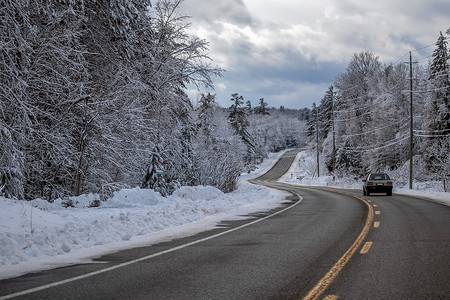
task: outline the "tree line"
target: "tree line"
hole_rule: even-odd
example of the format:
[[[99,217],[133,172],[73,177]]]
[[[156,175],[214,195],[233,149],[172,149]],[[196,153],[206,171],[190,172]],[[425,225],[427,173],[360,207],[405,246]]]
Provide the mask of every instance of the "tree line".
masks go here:
[[[450,77],[448,39],[450,28],[445,37],[441,32],[435,46],[431,59],[425,63],[412,63],[412,75],[410,71],[409,55],[406,55],[396,63],[382,64],[377,56],[369,52],[354,53],[345,72],[338,75],[318,105],[313,104],[308,129],[309,142],[314,146],[318,137],[319,142],[318,146],[328,172],[336,176],[349,174],[362,175],[368,172],[401,170],[410,160],[411,88],[412,83],[413,131],[413,148],[414,178],[424,181],[428,180],[445,179],[450,173]]]
[[[140,186],[155,189],[165,196],[181,185],[213,185],[226,192],[235,189],[239,174],[249,169],[270,151],[304,142],[303,136],[296,133],[303,123],[298,117],[282,118],[283,112],[276,110],[268,111],[266,102],[261,102],[262,113],[243,106],[239,101],[229,109],[220,108],[215,102],[215,94],[202,94],[199,105],[194,108],[185,91],[188,84],[194,85],[200,90],[213,88],[212,78],[222,75],[223,70],[213,64],[208,55],[208,42],[188,34],[188,17],[177,13],[183,0],[126,0],[108,1],[44,0],[36,1],[16,0],[1,2],[0,11],[0,195],[22,199],[46,198],[50,201],[56,198],[85,193],[97,193],[106,197],[119,188]],[[273,129],[269,124],[276,121]]]

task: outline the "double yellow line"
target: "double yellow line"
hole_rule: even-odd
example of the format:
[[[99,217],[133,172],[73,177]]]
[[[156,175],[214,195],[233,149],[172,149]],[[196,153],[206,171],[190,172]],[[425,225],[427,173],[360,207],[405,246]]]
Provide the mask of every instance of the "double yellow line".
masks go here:
[[[361,232],[353,244],[328,272],[327,272],[313,288],[302,300],[309,300],[318,299],[320,296],[328,287],[337,276],[360,246],[367,234],[372,224],[374,215],[374,211],[372,205],[366,200],[362,198],[357,196],[335,191],[327,190],[328,191],[341,194],[348,196],[353,197],[365,203],[369,209],[367,217],[366,222]]]

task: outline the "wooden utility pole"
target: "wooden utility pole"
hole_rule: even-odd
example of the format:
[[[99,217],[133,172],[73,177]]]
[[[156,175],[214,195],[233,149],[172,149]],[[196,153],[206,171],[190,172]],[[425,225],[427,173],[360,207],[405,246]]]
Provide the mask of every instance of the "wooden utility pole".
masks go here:
[[[335,122],[334,103],[334,93],[331,93],[332,114],[332,135],[333,133],[332,140],[332,144],[333,148],[332,159],[333,177],[333,181],[335,180],[336,160],[336,152],[335,133]]]
[[[412,61],[412,55],[410,50],[410,63],[409,61],[410,69],[410,174],[409,185],[409,189],[413,189],[413,153],[414,149],[413,138],[413,82]]]
[[[320,170],[319,172],[320,167],[319,158],[320,158],[319,151],[320,153],[319,146],[319,129],[318,112],[318,107],[316,107],[316,141],[317,159],[317,177],[320,177]]]

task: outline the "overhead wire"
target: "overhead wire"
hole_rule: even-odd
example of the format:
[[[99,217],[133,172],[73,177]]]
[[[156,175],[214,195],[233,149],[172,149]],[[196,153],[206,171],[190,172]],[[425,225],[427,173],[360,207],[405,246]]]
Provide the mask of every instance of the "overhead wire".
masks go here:
[[[450,134],[444,135],[428,135],[418,134],[414,134],[415,137],[426,137],[430,138],[445,137],[450,137]]]
[[[434,44],[436,43],[434,43],[423,47],[414,49],[406,52],[405,54],[398,59],[392,63],[394,65],[398,63],[400,61],[406,56],[413,52],[418,52],[425,49],[429,48],[436,45]],[[425,58],[421,58],[422,61]],[[433,55],[428,56],[430,57]]]
[[[425,49],[436,45],[435,43],[431,44],[428,45],[417,49],[411,50],[411,52],[417,52]]]
[[[340,149],[352,152],[365,152],[378,150],[386,148],[397,144],[409,138],[409,135],[407,135],[396,141],[388,144],[386,145],[378,146],[374,148],[359,148],[341,147],[337,146],[338,149]]]
[[[367,134],[372,133],[375,131],[377,131],[385,129],[396,125],[405,121],[403,120],[397,122],[383,127],[372,129],[372,130],[360,133],[347,135],[347,134],[342,136],[345,137],[350,137],[359,136]],[[405,129],[404,127],[408,127],[410,125],[406,125],[399,130],[400,131],[401,131]]]
[[[407,135],[383,142],[384,144],[373,147],[356,148],[352,147],[347,147],[337,146],[338,149],[354,152],[362,152],[373,151],[390,147],[410,138],[409,132]],[[348,135],[343,135],[343,137],[347,137],[360,136],[364,135],[388,128],[399,124],[405,122],[402,120],[392,124],[378,128],[375,128],[369,131],[364,132],[356,134]],[[346,110],[338,110],[333,112],[338,114],[351,112],[353,111],[364,110],[377,105],[377,103],[372,103],[365,106],[353,108]],[[414,136],[421,137],[449,137],[450,134],[438,135],[432,135],[426,134],[434,131],[414,130],[414,132],[422,132],[425,134],[415,133]],[[431,44],[426,46],[409,51],[399,58],[392,64],[396,64],[409,54],[413,52],[418,52],[425,49],[435,46],[435,44]],[[345,119],[334,119],[335,122],[345,122],[361,118],[363,116],[373,112],[369,111],[358,116]],[[354,102],[357,100],[367,96],[368,95],[363,95],[356,98],[344,99],[340,98],[339,102]],[[352,90],[358,88],[358,85],[342,90],[338,90],[337,93],[345,93]],[[429,92],[443,89],[450,88],[450,86],[445,86],[424,92]],[[417,62],[430,58],[432,54],[419,58]],[[439,77],[444,76],[448,76],[447,72],[442,74],[437,73]],[[401,127],[400,131],[403,131],[408,125]],[[444,130],[442,131],[436,131],[439,132],[446,132],[449,130]]]
[[[418,132],[433,133],[437,133],[450,131],[450,129],[445,129],[441,130],[414,130],[414,132]]]

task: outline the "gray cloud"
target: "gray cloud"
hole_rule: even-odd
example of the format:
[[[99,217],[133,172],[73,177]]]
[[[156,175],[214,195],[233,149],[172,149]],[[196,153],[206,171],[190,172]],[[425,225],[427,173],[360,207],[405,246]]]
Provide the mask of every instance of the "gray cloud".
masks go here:
[[[312,103],[320,100],[337,75],[345,71],[346,65],[353,53],[361,51],[371,51],[386,63],[397,60],[408,51],[435,43],[440,31],[446,31],[450,24],[448,17],[450,9],[450,1],[433,0],[429,1],[417,0],[390,1],[332,0],[265,0],[262,5],[260,0],[230,0],[220,1],[186,0],[183,4],[182,13],[192,16],[191,33],[207,40],[210,44],[210,55],[214,62],[226,70],[224,77],[216,80],[216,92],[221,106],[228,106],[231,93],[237,92],[255,103],[264,96],[270,106],[303,107],[310,107]],[[432,48],[427,52],[415,54],[426,56],[432,52]]]
[[[212,24],[216,22],[224,22],[242,25],[252,25],[255,21],[242,0],[213,1],[197,0],[187,0],[182,4],[181,9],[189,16],[193,16],[194,18],[193,22],[195,23],[199,22],[209,27]]]

